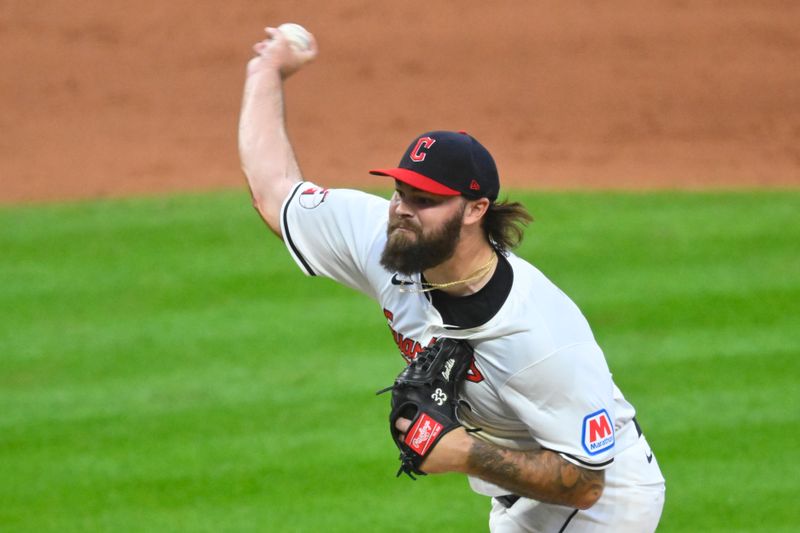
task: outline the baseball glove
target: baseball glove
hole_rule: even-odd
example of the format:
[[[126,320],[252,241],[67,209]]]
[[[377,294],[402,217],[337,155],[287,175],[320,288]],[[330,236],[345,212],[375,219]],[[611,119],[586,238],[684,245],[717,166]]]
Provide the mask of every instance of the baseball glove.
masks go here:
[[[389,419],[392,438],[400,450],[400,468],[396,474],[405,473],[415,480],[414,474],[425,475],[420,465],[442,437],[450,431],[460,426],[456,416],[458,387],[464,379],[473,356],[473,350],[466,341],[447,338],[441,338],[420,353],[395,379],[393,386],[378,392],[392,391],[392,408]],[[411,419],[411,426],[403,439],[395,424],[399,417]]]

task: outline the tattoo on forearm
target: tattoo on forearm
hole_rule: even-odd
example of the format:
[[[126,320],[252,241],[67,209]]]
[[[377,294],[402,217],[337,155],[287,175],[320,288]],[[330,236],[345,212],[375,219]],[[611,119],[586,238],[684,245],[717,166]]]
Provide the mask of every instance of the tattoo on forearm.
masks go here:
[[[507,461],[500,449],[476,440],[472,448],[469,458],[470,466],[489,472],[494,476],[505,479],[517,479],[519,476],[519,467],[512,462]]]
[[[563,459],[556,453],[548,450],[518,451],[506,450],[476,439],[471,449],[468,459],[470,470],[480,477],[503,487],[516,494],[546,502],[571,505],[586,499],[596,500],[602,493],[604,485],[604,474],[602,470],[597,471],[581,468]]]

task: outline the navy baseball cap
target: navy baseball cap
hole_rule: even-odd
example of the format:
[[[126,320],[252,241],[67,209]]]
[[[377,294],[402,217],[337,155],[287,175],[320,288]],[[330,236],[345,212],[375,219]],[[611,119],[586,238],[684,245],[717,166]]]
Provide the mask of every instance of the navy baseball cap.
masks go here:
[[[499,179],[496,165],[489,151],[467,132],[431,131],[419,135],[408,147],[397,168],[370,170],[370,174],[388,176],[424,191],[436,194],[452,196],[461,195],[470,199],[487,198],[493,201],[499,196]]]

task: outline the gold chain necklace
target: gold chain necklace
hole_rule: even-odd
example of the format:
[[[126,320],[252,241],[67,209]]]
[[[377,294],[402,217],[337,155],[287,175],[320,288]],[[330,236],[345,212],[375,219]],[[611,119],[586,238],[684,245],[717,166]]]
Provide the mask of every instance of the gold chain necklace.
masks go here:
[[[467,283],[481,278],[487,274],[494,266],[498,259],[497,254],[493,253],[489,261],[478,269],[468,277],[457,281],[442,283],[420,282],[411,282],[422,287],[417,289],[409,289],[402,287],[399,290],[406,293],[423,293]]]

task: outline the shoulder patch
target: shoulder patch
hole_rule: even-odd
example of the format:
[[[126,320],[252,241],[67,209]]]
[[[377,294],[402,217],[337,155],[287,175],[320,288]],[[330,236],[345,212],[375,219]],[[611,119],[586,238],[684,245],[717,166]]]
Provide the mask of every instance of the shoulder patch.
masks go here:
[[[330,190],[316,187],[310,187],[301,191],[299,198],[299,202],[300,206],[306,209],[314,209],[324,202]]]
[[[583,447],[589,455],[597,455],[612,448],[615,443],[614,429],[612,420],[605,409],[602,409],[586,416],[583,421],[582,436],[582,441]]]

